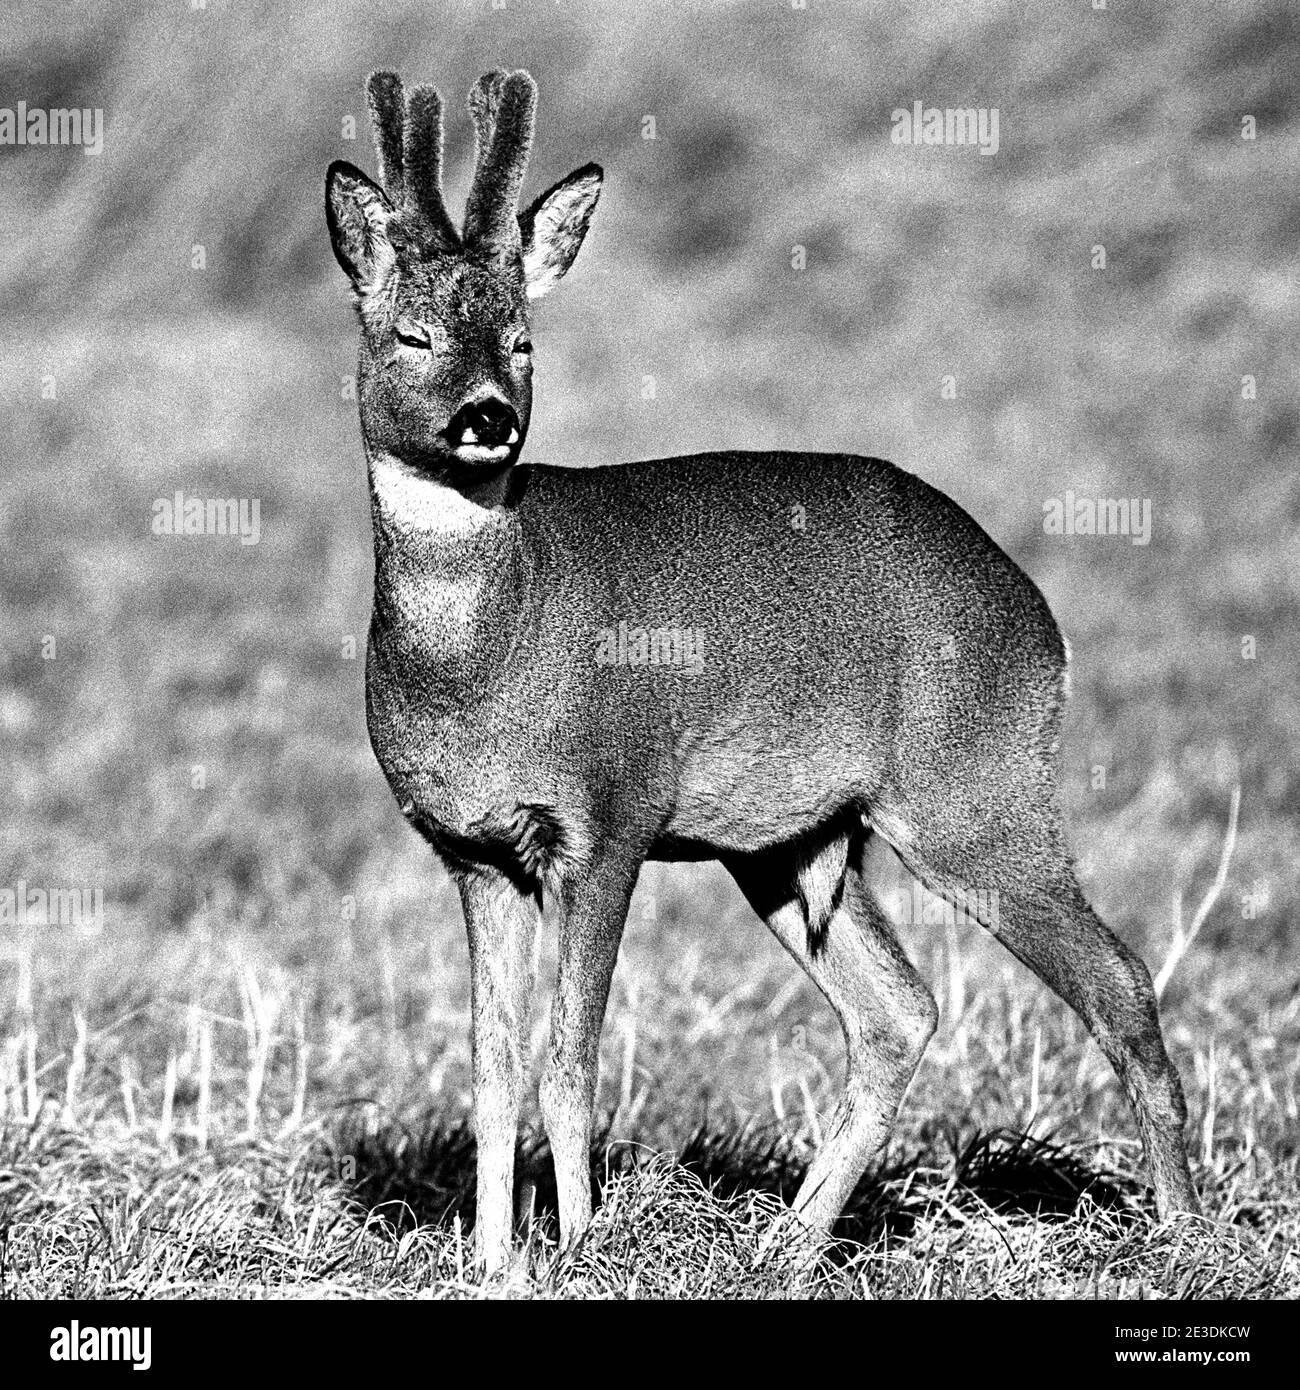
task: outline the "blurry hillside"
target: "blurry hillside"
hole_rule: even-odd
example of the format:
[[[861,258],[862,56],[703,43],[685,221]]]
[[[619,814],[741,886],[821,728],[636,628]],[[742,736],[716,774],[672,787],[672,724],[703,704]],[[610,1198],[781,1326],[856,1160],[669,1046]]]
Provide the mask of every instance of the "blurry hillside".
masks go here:
[[[365,631],[369,535],[355,407],[340,387],[354,365],[355,333],[322,218],[323,173],[333,157],[373,167],[361,82],[376,65],[439,84],[448,98],[448,201],[463,199],[473,147],[462,94],[488,66],[528,66],[542,91],[528,196],[588,158],[607,168],[605,196],[575,273],[541,309],[532,458],[583,463],[719,447],[797,446],[886,455],[953,494],[1039,579],[1074,644],[1076,694],[1065,751],[1070,818],[1097,901],[1130,934],[1166,919],[1169,889],[1215,853],[1231,781],[1243,779],[1243,837],[1223,930],[1256,951],[1294,920],[1300,877],[1300,589],[1296,271],[1300,234],[1300,13],[1284,2],[1074,4],[1039,13],[1018,3],[621,5],[527,0],[248,7],[213,0],[14,11],[4,19],[0,103],[105,108],[105,151],[3,148],[3,428],[0,716],[11,772],[6,875],[94,878],[149,924],[183,921],[196,880],[219,873],[239,901],[281,903],[313,882],[346,893],[378,852],[422,864],[368,758],[357,665],[338,660],[340,635]],[[149,535],[150,500],[176,490],[262,499],[264,541],[249,549],[169,544]],[[916,102],[1000,109],[999,153],[891,145],[890,110]],[[1152,543],[1043,535],[1042,503],[1065,493],[1152,499]],[[1260,921],[1237,922],[1236,896],[1264,882],[1271,900]],[[195,762],[211,765],[216,796],[196,805],[185,777]],[[37,659],[46,633],[59,633],[65,661]]]

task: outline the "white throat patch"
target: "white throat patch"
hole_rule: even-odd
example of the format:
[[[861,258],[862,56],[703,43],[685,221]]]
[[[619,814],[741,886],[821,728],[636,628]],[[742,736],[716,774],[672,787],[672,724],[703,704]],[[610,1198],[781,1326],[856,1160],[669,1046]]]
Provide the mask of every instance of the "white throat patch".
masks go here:
[[[386,521],[398,528],[450,535],[469,534],[490,523],[493,516],[492,511],[471,501],[455,489],[433,479],[386,453],[376,453],[369,460],[371,486],[380,511]]]

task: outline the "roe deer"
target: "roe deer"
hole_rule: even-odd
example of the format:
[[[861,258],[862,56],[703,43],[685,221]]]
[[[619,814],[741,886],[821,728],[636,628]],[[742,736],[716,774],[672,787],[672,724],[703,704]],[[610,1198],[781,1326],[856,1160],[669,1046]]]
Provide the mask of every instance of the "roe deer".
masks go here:
[[[490,1272],[511,1253],[513,1178],[536,935],[544,890],[558,906],[559,972],[539,1101],[557,1172],[561,1240],[571,1242],[592,1216],[589,1153],[600,1033],[629,901],[643,861],[717,858],[837,1012],[847,1043],[846,1089],[794,1204],[808,1225],[829,1227],[887,1134],[936,1021],[936,1005],[863,880],[863,846],[879,833],[922,884],[951,901],[997,902],[982,923],[1080,1015],[1124,1082],[1145,1147],[1160,1214],[1198,1207],[1184,1146],[1185,1099],[1164,1047],[1148,970],[1095,916],[1078,887],[1056,809],[1054,759],[1066,682],[1065,643],[1039,590],[960,507],[919,479],[880,459],[806,453],[720,453],[582,469],[518,463],[532,405],[528,304],[567,273],[586,235],[603,172],[589,163],[516,212],[533,126],[537,87],[525,71],[491,72],[469,94],[478,155],[461,229],[443,206],[441,102],[436,91],[378,72],[367,83],[381,182],[340,161],[328,169],[326,207],[334,252],[351,281],[360,322],[359,410],[372,498],[376,581],[367,660],[367,720],[374,751],[406,817],[430,842],[459,886],[471,954],[474,1118],[478,1150],[476,1255]],[[641,629],[689,624],[693,660],[645,649]]]

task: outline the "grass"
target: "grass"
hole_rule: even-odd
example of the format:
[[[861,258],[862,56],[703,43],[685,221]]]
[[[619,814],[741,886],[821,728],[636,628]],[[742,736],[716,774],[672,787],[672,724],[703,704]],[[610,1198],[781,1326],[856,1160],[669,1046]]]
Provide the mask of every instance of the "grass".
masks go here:
[[[201,1147],[135,1132],[107,1141],[52,1124],[7,1129],[1,1151],[9,1214],[0,1249],[0,1290],[10,1298],[376,1297],[739,1298],[1262,1298],[1295,1296],[1295,1252],[1230,1211],[1157,1225],[1138,1208],[1132,1176],[1100,1177],[1078,1157],[1021,1136],[982,1136],[937,1169],[915,1154],[872,1175],[858,1191],[833,1239],[795,1227],[781,1198],[797,1181],[802,1166],[782,1140],[699,1132],[675,1160],[631,1145],[601,1145],[594,1166],[604,1199],[591,1228],[574,1249],[556,1250],[552,1205],[535,1198],[546,1178],[540,1145],[521,1154],[529,1213],[513,1268],[485,1286],[473,1272],[465,1213],[473,1144],[464,1126],[412,1136],[404,1131],[352,1129],[353,1152],[299,1130],[282,1140],[244,1138]]]
[[[46,965],[44,1008],[34,1007],[32,966],[19,970],[18,1029],[7,1041],[0,1081],[7,1116],[0,1128],[0,1292],[9,1297],[483,1297],[1293,1297],[1300,1293],[1295,1135],[1300,1007],[1217,989],[1212,1008],[1174,1012],[1170,1030],[1192,1092],[1193,1165],[1206,1199],[1205,1217],[1157,1223],[1119,1089],[1082,1029],[1053,999],[1007,976],[995,983],[955,931],[928,960],[946,1011],[889,1149],[860,1185],[829,1241],[790,1226],[786,1211],[838,1084],[835,1040],[824,1011],[769,964],[728,1000],[705,992],[683,937],[695,933],[669,897],[672,926],[649,933],[680,974],[629,958],[606,1034],[602,1132],[593,1150],[593,1173],[604,1200],[593,1231],[574,1252],[556,1252],[553,1177],[534,1111],[521,1145],[517,1196],[522,1252],[505,1279],[480,1288],[469,1269],[475,1162],[466,1120],[465,1017],[433,1016],[441,973],[395,957],[393,940],[355,940],[308,958],[291,975],[278,965],[286,943],[205,941],[182,971],[186,992],[137,976],[113,991],[103,975],[63,982],[75,992],[117,998],[118,1017],[95,1027],[72,1001],[59,1034],[38,1033],[37,1021],[59,1018],[57,969]],[[119,959],[101,962],[110,979],[124,968]]]
[[[1300,25],[1285,5],[1111,7],[1038,27],[1018,7],[710,6],[667,26],[647,7],[458,6],[324,7],[264,19],[209,6],[91,7],[14,21],[3,86],[32,104],[104,106],[105,153],[0,149],[16,203],[36,210],[0,280],[11,349],[0,358],[0,726],[8,793],[0,814],[0,884],[102,889],[104,930],[0,928],[0,1288],[5,1296],[480,1295],[465,1267],[472,1216],[467,958],[456,895],[394,807],[366,744],[360,662],[369,608],[369,518],[349,382],[356,341],[320,215],[325,164],[369,153],[342,134],[366,69],[384,63],[461,91],[493,61],[528,64],[543,91],[530,193],[591,157],[607,166],[608,190],[577,269],[538,318],[538,398],[528,455],[577,463],[725,446],[843,448],[889,456],[956,496],[1039,581],[1072,641],[1075,687],[1062,750],[1062,797],[1086,888],[1102,915],[1163,975],[1165,1032],[1185,1081],[1205,1220],[1155,1224],[1130,1117],[1116,1081],[1075,1018],[973,928],[900,919],[902,941],[934,987],[944,1015],[896,1128],[830,1246],[772,1229],[839,1093],[843,1048],[831,1014],[713,866],[646,866],[629,919],[602,1048],[601,1216],[576,1253],[554,1252],[546,1162],[530,1097],[520,1202],[528,1249],[499,1292],[521,1296],[1296,1297],[1300,1224],[1300,694],[1295,296],[1300,204],[1292,178]],[[888,111],[913,101],[1002,108],[998,157],[891,147]],[[1044,535],[1043,502],[1067,491],[1153,500],[1153,542]],[[151,505],[176,491],[261,501],[260,544],[150,534]],[[457,115],[447,135],[452,190],[466,184],[470,127]],[[885,852],[873,864],[900,918],[911,882]],[[543,994],[555,970],[551,930],[543,939]]]

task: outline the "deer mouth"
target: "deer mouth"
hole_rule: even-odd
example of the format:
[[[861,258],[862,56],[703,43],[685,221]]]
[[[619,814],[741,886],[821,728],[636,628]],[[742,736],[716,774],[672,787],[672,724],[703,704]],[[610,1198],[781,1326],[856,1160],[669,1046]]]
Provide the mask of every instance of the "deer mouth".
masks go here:
[[[468,465],[501,465],[513,457],[521,444],[521,432],[514,411],[508,408],[490,412],[480,406],[471,406],[457,413],[444,433],[451,454],[460,463]]]
[[[512,442],[489,445],[475,442],[458,444],[452,450],[453,457],[460,463],[478,465],[503,463],[515,453],[518,443],[517,431]]]
[[[451,456],[459,463],[480,467],[485,465],[500,467],[516,454],[523,439],[523,428],[513,406],[500,396],[489,393],[467,401],[449,420],[442,434]]]

